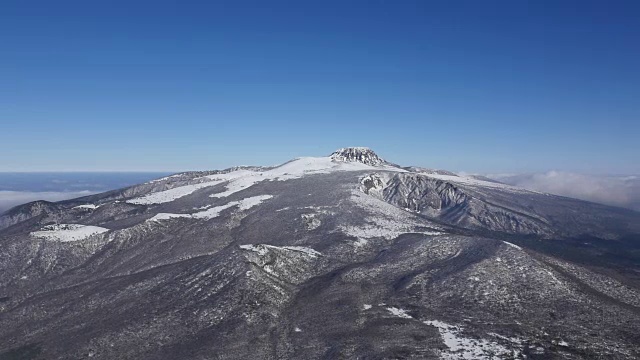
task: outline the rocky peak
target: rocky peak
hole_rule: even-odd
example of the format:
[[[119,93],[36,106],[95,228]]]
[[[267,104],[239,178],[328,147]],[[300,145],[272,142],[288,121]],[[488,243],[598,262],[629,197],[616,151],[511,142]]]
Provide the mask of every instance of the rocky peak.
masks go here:
[[[368,148],[364,147],[349,147],[347,148],[342,148],[332,153],[330,157],[333,161],[348,162],[358,162],[369,165],[373,166],[377,166],[382,165],[388,163],[378,156],[375,152]]]

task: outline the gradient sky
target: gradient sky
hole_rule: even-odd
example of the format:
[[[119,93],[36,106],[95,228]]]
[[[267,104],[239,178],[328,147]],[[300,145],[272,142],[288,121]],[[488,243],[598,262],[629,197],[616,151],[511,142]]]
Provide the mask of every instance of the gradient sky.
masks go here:
[[[58,171],[81,170],[170,171],[219,168],[242,164],[271,165],[294,157],[324,155],[341,146],[369,146],[386,158],[397,163],[471,172],[510,172],[560,170],[593,173],[640,173],[640,1],[631,1],[293,1],[3,1],[0,16],[0,171]]]

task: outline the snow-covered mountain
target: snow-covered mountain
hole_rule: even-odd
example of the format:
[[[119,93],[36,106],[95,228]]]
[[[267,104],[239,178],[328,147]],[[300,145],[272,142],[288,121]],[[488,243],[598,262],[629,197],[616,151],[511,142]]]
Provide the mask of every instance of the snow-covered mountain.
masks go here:
[[[632,359],[640,356],[640,213],[527,190],[476,177],[463,177],[446,171],[400,166],[384,160],[368,148],[343,148],[326,157],[302,157],[275,167],[239,167],[218,171],[181,173],[120,190],[57,203],[37,202],[15,208],[0,216],[0,358],[61,359],[91,358],[104,359],[193,359],[442,358],[446,359],[601,358]]]

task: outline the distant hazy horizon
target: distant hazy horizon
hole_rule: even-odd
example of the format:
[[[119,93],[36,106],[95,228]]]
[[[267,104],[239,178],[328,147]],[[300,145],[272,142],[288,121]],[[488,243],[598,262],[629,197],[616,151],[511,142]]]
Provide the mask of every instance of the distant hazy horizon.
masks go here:
[[[60,201],[126,187],[168,175],[166,172],[0,172],[0,213],[18,205],[37,200]]]
[[[37,200],[60,201],[89,195],[134,185],[179,172],[174,172],[0,172],[0,213],[18,205]],[[591,175],[556,171],[538,173],[504,174],[481,174],[505,183],[532,190],[544,192],[640,211],[640,176]]]

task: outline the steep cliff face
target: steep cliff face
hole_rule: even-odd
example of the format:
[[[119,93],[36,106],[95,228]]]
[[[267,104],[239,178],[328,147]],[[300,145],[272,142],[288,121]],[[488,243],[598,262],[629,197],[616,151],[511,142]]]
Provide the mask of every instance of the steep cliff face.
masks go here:
[[[387,171],[367,174],[360,179],[360,191],[403,209],[417,213],[426,218],[440,221],[447,224],[475,231],[486,231],[517,235],[532,235],[548,238],[592,236],[609,239],[615,239],[640,232],[640,225],[635,219],[638,213],[562,197],[528,191],[496,182],[490,182],[472,177],[463,177],[431,172],[392,172]],[[603,221],[593,220],[599,216]]]
[[[512,209],[493,204],[466,191],[464,187],[452,182],[430,177],[423,174],[402,173],[392,174],[366,175],[361,181],[363,191],[401,208],[454,225],[471,229],[495,231],[517,234],[529,235],[552,236],[554,232],[544,219],[538,217],[534,214],[527,213],[525,209]]]
[[[342,148],[336,151],[329,156],[333,161],[348,162],[357,162],[373,166],[377,166],[389,163],[378,156],[375,152],[368,148],[364,147],[350,147],[348,148]]]

